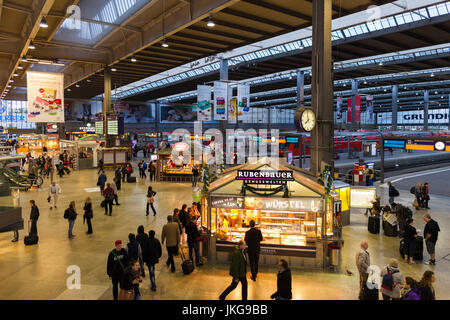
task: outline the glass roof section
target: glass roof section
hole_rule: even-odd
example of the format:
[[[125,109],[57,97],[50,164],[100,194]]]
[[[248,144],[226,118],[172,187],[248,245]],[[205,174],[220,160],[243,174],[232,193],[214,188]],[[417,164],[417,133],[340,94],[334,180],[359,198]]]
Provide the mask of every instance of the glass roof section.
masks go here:
[[[66,19],[56,33],[53,40],[78,44],[92,46],[102,39],[118,25],[127,19],[131,15],[135,13],[150,1],[146,0],[79,0],[78,7],[80,8],[81,20],[80,22],[81,26],[77,29],[73,19]]]
[[[332,40],[335,41],[341,39],[349,38],[380,30],[398,26],[409,21],[411,22],[428,19],[432,17],[449,14],[450,8],[450,1],[443,3],[429,6],[425,8],[414,10],[396,15],[379,19],[371,22],[366,22],[332,31]],[[124,86],[116,90],[113,98],[117,99],[121,99],[141,93],[149,90],[180,81],[188,77],[205,75],[205,74],[218,71],[221,65],[217,62],[188,71],[160,79],[155,81],[149,81],[155,76],[149,77],[145,85],[146,79],[141,80],[135,83]],[[236,65],[242,63],[250,63],[259,59],[280,54],[312,47],[312,37],[306,37],[306,38],[244,54],[238,55],[229,59],[229,66]],[[254,80],[258,84],[264,80]],[[433,12],[433,16],[428,12]],[[200,58],[199,62],[203,61]]]

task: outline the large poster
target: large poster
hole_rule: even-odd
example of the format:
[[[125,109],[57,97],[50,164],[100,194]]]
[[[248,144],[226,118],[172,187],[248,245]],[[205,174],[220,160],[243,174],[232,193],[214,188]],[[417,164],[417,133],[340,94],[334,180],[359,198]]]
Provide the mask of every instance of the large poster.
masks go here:
[[[338,123],[341,123],[342,117],[342,97],[338,96],[340,97],[337,97],[337,103],[336,107],[337,113],[337,118],[336,118]]]
[[[366,95],[366,121],[368,124],[372,124],[373,122],[373,97],[368,95],[367,97]]]
[[[202,85],[198,85],[197,88],[197,120],[200,121],[208,121],[212,120],[211,105],[211,88],[210,86]]]
[[[355,95],[355,121],[356,123],[360,123],[361,121],[361,96],[357,95],[356,97]]]
[[[215,81],[214,84],[214,120],[227,120],[227,113],[228,93],[228,86],[226,82]]]
[[[246,121],[250,120],[251,115],[250,112],[250,86],[248,85],[239,84],[237,87],[237,92],[238,112],[239,116],[238,120]]]
[[[64,75],[57,73],[47,73],[43,72],[27,71],[27,88],[28,110],[28,122],[64,122]]]
[[[347,123],[351,123],[352,119],[352,100],[351,98],[347,98]]]
[[[160,107],[160,118],[162,123],[171,122],[192,122],[197,121],[197,112],[194,106],[190,105],[164,105]]]

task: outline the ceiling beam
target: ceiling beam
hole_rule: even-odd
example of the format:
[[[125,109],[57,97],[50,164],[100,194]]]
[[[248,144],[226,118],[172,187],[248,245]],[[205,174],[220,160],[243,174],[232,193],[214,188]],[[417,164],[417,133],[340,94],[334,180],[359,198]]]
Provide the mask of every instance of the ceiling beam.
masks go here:
[[[313,18],[307,15],[282,7],[269,3],[265,2],[261,0],[243,0],[243,2],[251,3],[251,4],[278,12],[294,17],[311,22]]]
[[[196,25],[192,25],[187,28],[188,30],[192,30],[208,34],[214,34],[220,36],[243,41],[248,42],[246,43],[254,42],[253,38],[246,37],[239,34],[235,34],[217,30],[211,29],[207,29],[200,27]]]
[[[273,32],[266,31],[259,29],[242,25],[240,24],[233,23],[215,18],[214,20],[217,26],[218,25],[223,26],[242,31],[255,34],[266,36],[273,36]]]
[[[279,28],[292,31],[297,29],[295,27],[279,22],[268,19],[258,16],[253,15],[248,13],[228,8],[226,8],[220,12],[239,17],[253,21],[273,26]]]

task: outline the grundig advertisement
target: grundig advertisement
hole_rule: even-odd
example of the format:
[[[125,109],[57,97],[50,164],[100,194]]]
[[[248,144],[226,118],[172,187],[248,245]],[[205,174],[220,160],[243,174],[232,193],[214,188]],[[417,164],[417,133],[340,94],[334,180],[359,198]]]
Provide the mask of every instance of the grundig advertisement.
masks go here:
[[[27,74],[27,88],[28,110],[28,122],[54,122],[64,122],[64,75],[59,73],[51,73],[28,71]]]

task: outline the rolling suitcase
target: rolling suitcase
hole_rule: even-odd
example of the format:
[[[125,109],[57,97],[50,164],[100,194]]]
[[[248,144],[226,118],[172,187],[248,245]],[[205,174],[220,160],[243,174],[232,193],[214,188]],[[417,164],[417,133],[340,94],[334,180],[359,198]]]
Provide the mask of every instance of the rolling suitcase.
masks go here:
[[[423,237],[421,236],[417,236],[416,241],[416,250],[414,256],[414,260],[423,260]]]
[[[30,221],[28,224],[28,229],[29,235],[24,237],[24,244],[27,245],[34,245],[38,243],[38,235],[34,234],[30,234]]]
[[[136,177],[132,176],[130,176],[127,180],[128,183],[136,183]]]
[[[194,269],[194,265],[192,260],[186,260],[184,254],[183,250],[184,249],[180,248],[181,257],[182,261],[182,270],[185,275],[187,275],[193,272]]]
[[[368,231],[372,233],[373,234],[379,234],[380,232],[380,218],[376,216],[369,216],[368,219]]]
[[[396,225],[393,225],[386,221],[383,221],[383,225],[384,235],[391,237],[397,237],[398,234],[397,227]]]

